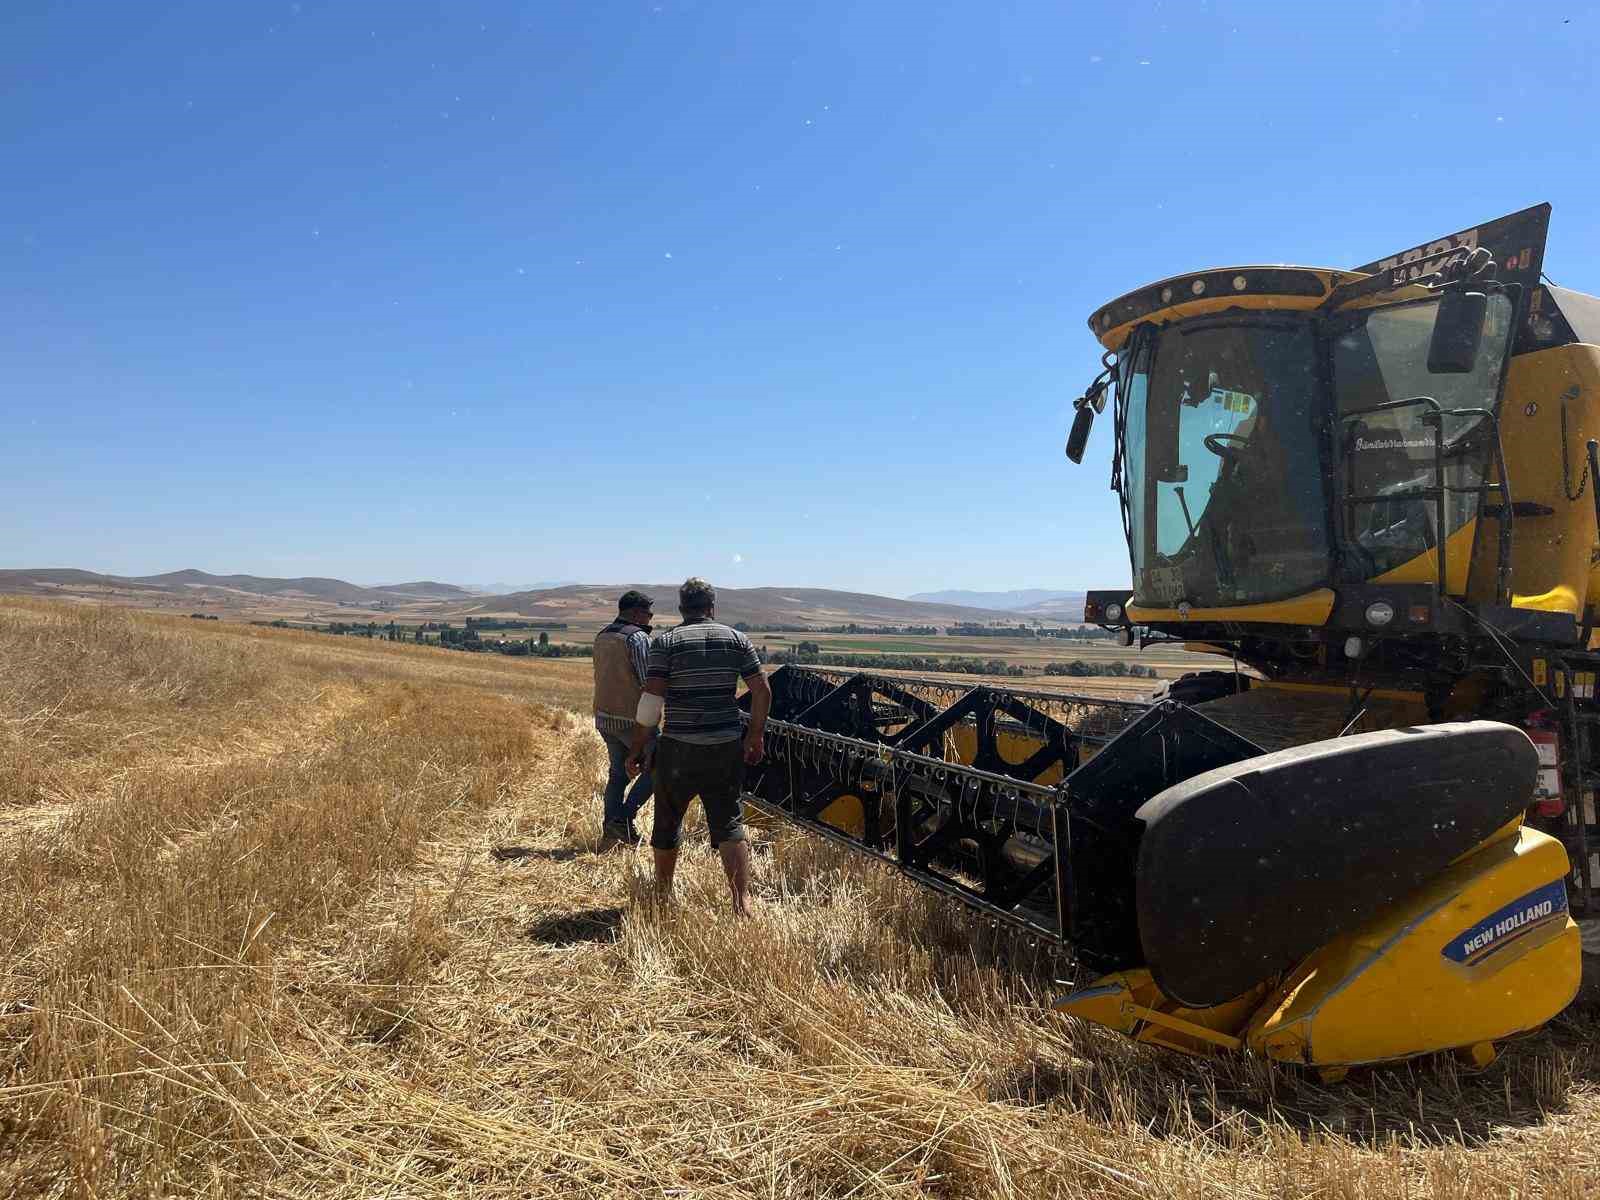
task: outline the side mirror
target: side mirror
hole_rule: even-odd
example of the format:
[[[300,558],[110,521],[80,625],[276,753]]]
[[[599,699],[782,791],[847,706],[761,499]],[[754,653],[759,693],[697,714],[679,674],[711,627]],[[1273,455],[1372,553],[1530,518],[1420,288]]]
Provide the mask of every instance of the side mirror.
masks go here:
[[[1466,374],[1474,370],[1483,336],[1487,313],[1487,294],[1480,291],[1446,291],[1440,299],[1428,350],[1427,369],[1430,374]]]
[[[1086,403],[1077,408],[1067,441],[1065,452],[1068,459],[1075,464],[1081,464],[1083,455],[1095,416],[1095,411],[1091,404]]]

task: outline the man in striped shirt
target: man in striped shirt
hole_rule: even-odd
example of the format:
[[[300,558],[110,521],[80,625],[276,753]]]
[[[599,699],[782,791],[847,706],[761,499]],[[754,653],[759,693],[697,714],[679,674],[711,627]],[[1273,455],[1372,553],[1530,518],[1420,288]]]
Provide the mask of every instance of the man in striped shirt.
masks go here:
[[[654,851],[657,892],[665,897],[671,890],[683,820],[695,796],[702,800],[712,846],[718,850],[728,880],[735,915],[749,915],[749,853],[743,821],[742,796],[744,766],[762,759],[764,727],[771,704],[771,693],[753,646],[742,633],[715,621],[715,591],[704,579],[690,578],[678,591],[683,623],[655,637],[651,644],[645,683],[627,765],[631,773],[642,769],[643,751],[664,709],[666,721],[656,748],[654,768],[656,795],[651,845]],[[736,702],[737,684],[743,679],[752,697],[748,729]]]

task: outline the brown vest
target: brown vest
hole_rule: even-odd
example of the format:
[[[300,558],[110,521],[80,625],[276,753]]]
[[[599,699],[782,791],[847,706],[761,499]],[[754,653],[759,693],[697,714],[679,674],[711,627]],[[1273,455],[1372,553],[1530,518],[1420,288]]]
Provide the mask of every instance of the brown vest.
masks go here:
[[[628,647],[628,637],[639,627],[623,623],[615,623],[598,633],[594,645],[594,711],[596,715],[606,715],[633,721],[643,689],[635,674]]]

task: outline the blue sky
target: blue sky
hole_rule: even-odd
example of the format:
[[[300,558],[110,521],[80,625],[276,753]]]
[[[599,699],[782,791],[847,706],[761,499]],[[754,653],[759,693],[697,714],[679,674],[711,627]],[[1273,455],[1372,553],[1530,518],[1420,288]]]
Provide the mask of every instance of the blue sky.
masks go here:
[[[1202,266],[1265,261],[1352,265],[1545,199],[1556,205],[1546,270],[1563,285],[1600,292],[1600,160],[1593,148],[1600,18],[1587,5],[1174,3],[960,5],[737,3],[104,3],[0,8],[0,263],[0,566],[76,566],[119,573],[201,569],[356,579],[671,581],[696,572],[728,585],[835,586],[897,594],[944,587],[1117,586],[1129,573],[1108,476],[1106,428],[1077,470],[1060,453],[1071,402],[1098,365],[1084,319],[1098,303],[1158,277]]]

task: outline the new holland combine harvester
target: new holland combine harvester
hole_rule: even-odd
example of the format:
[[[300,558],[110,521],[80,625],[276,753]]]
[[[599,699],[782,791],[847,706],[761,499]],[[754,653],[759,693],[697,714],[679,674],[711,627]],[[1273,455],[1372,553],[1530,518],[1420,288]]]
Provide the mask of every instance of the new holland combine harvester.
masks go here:
[[[790,667],[776,671],[767,760],[746,785],[756,805],[864,852],[1024,933],[1057,942],[1096,977],[1057,1007],[1148,1042],[1195,1054],[1243,1049],[1338,1076],[1346,1067],[1450,1049],[1486,1065],[1500,1040],[1542,1025],[1571,1002],[1579,986],[1584,935],[1600,932],[1600,835],[1594,799],[1600,765],[1600,633],[1600,301],[1548,283],[1541,269],[1550,209],[1545,204],[1354,270],[1263,266],[1207,270],[1154,283],[1104,305],[1088,323],[1105,350],[1105,370],[1078,403],[1066,453],[1080,462],[1095,415],[1111,405],[1111,485],[1120,498],[1134,587],[1089,594],[1085,619],[1119,632],[1125,645],[1174,644],[1219,655],[1220,670],[1174,682],[1166,698],[1140,703]]]

